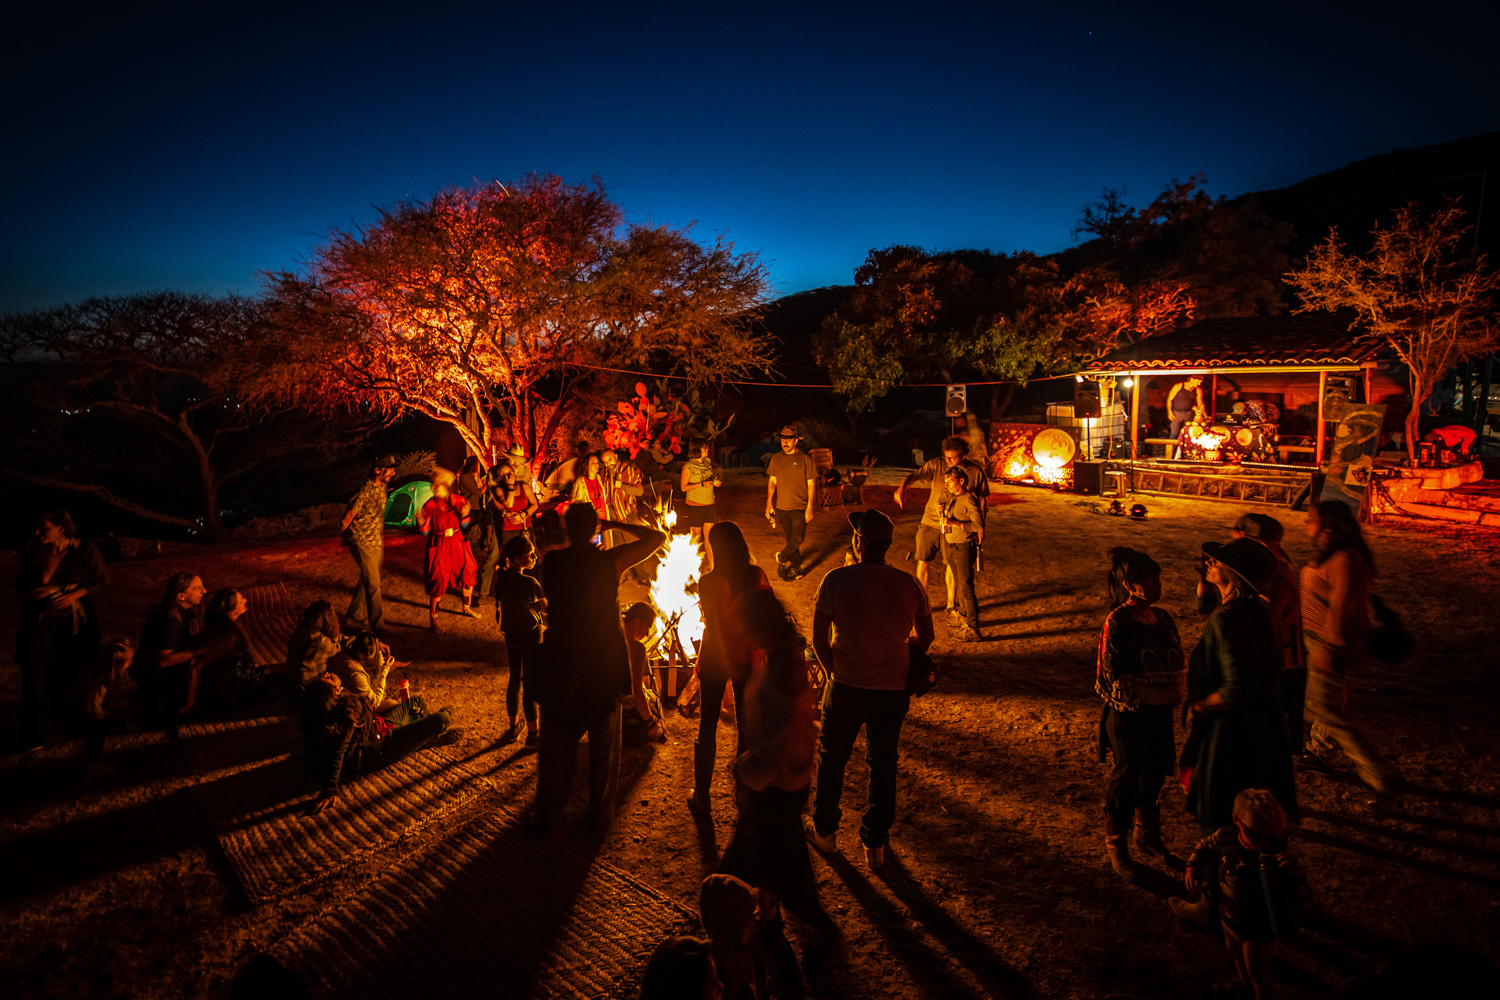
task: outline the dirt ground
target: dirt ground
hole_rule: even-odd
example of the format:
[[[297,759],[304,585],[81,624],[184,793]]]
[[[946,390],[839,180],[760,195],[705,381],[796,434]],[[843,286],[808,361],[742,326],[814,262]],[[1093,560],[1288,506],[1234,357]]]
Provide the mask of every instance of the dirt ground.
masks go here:
[[[1116,880],[1103,857],[1099,817],[1103,772],[1094,752],[1099,703],[1091,688],[1095,640],[1104,612],[1105,550],[1118,543],[1147,548],[1165,567],[1163,600],[1191,645],[1203,624],[1192,603],[1193,557],[1201,541],[1225,537],[1238,508],[1208,501],[1142,497],[1151,512],[1143,522],[1108,516],[1101,502],[1029,488],[997,488],[979,591],[986,641],[960,642],[942,614],[934,651],[945,673],[937,690],[914,702],[904,733],[892,856],[881,872],[867,870],[854,831],[866,786],[857,748],[845,794],[844,857],[813,859],[824,903],[846,933],[841,950],[809,959],[804,928],[789,920],[790,948],[777,951],[776,995],[786,997],[1196,997],[1233,973],[1214,934],[1174,922],[1164,901],[1177,885],[1164,874],[1140,887]],[[1305,818],[1292,843],[1310,873],[1316,908],[1276,966],[1291,998],[1315,997],[1419,943],[1458,942],[1500,960],[1500,790],[1497,786],[1497,629],[1500,533],[1408,523],[1370,531],[1381,572],[1377,588],[1421,641],[1408,664],[1376,668],[1361,682],[1357,702],[1373,736],[1419,788],[1393,816],[1371,817],[1352,778],[1298,775]],[[81,745],[0,760],[0,963],[8,995],[35,997],[208,997],[234,994],[236,977],[252,957],[374,874],[370,865],[276,903],[251,908],[186,792],[194,781],[172,741],[158,732],[110,740],[116,773],[91,782],[82,778]],[[444,634],[429,636],[419,574],[420,539],[397,535],[389,541],[385,589],[394,647],[431,703],[455,706],[463,748],[497,784],[490,803],[527,801],[534,783],[535,754],[493,744],[505,728],[503,653],[492,617],[474,622],[449,613]],[[581,833],[581,794],[564,835],[598,847],[604,858],[689,905],[733,830],[731,792],[721,773],[715,787],[716,845],[700,842],[685,806],[695,722],[670,716],[668,744],[625,753],[619,816],[602,845]],[[356,574],[335,538],[309,538],[175,553],[116,564],[114,588],[101,602],[107,632],[134,635],[168,575],[187,568],[201,573],[210,588],[284,580],[298,601],[344,598]],[[806,627],[819,578],[840,563],[849,532],[843,511],[823,511],[807,536],[817,565],[806,579],[776,587]],[[769,566],[780,542],[760,515],[764,496],[758,476],[741,471],[724,491],[723,511],[742,525],[758,563]],[[896,562],[908,550],[919,512],[895,509],[889,472],[866,488],[867,501],[897,519]],[[1185,854],[1196,838],[1175,782],[1166,791],[1167,840]],[[8,662],[0,678],[0,723],[10,732],[17,716],[18,674]],[[1289,527],[1287,547],[1297,563],[1309,556],[1299,515],[1280,511]],[[452,829],[439,824],[422,833],[429,843]],[[0,638],[8,655],[13,643],[13,618]],[[16,568],[13,552],[1,566],[8,581]]]

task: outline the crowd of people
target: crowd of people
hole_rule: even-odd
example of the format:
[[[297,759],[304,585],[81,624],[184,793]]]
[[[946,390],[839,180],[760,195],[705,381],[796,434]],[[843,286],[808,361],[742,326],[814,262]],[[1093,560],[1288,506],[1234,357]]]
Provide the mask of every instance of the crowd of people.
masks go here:
[[[1114,761],[1101,797],[1106,862],[1122,878],[1139,881],[1149,856],[1183,879],[1185,894],[1170,905],[1183,921],[1217,920],[1246,992],[1271,997],[1270,950],[1292,924],[1307,883],[1286,848],[1286,830],[1299,816],[1293,769],[1329,771],[1332,751],[1345,752],[1371,790],[1370,809],[1383,809],[1407,784],[1349,717],[1350,682],[1369,658],[1369,601],[1375,561],[1348,506],[1322,502],[1306,520],[1314,559],[1298,573],[1281,545],[1282,525],[1264,513],[1239,517],[1228,540],[1202,544],[1196,600],[1207,621],[1191,653],[1162,606],[1162,567],[1145,551],[1121,546],[1108,552],[1109,609],[1099,638],[1095,686],[1103,705],[1097,741],[1101,761]],[[704,540],[707,566],[697,590],[705,626],[695,665],[702,693],[686,807],[697,823],[712,827],[715,774],[732,780],[737,819],[718,874],[703,887],[709,942],[665,944],[653,960],[645,996],[717,995],[764,996],[762,936],[779,933],[785,907],[820,933],[838,933],[819,903],[808,850],[838,854],[845,772],[859,733],[865,732],[870,786],[856,832],[869,868],[883,866],[896,820],[901,731],[914,693],[925,691],[935,633],[928,585],[931,562],[943,558],[946,605],[964,636],[980,635],[975,581],[986,535],[988,477],[956,436],[894,491],[898,509],[911,489],[928,489],[912,552],[915,575],[889,563],[896,525],[877,509],[850,514],[850,558],[821,578],[806,635],[752,557],[739,524],[719,517],[714,490],[722,484],[707,443],[693,443],[679,478],[691,530]],[[384,515],[395,459],[380,459],[340,523],[360,576],[343,619],[328,600],[310,604],[287,644],[285,670],[269,678],[249,655],[240,590],[208,592],[198,574],[173,575],[135,643],[102,640],[95,601],[111,582],[107,563],[62,511],[42,517],[16,583],[23,613],[16,654],[23,676],[22,743],[29,747],[80,734],[94,763],[112,725],[166,725],[187,715],[277,697],[297,698],[317,811],[336,803],[342,781],[452,737],[452,709],[431,707],[391,675],[402,668],[387,643],[381,592]],[[544,833],[559,823],[573,781],[580,740],[588,739],[588,824],[601,830],[613,819],[622,743],[663,739],[664,711],[650,681],[646,642],[658,619],[649,603],[620,604],[621,579],[661,550],[667,536],[642,522],[642,473],[614,452],[579,453],[573,478],[555,477],[539,498],[523,454],[438,479],[417,520],[427,542],[424,570],[431,628],[438,629],[439,600],[456,587],[467,615],[492,596],[508,666],[505,743],[522,738],[539,753],[534,823]],[[784,535],[775,570],[783,583],[806,575],[802,547],[818,484],[813,463],[789,425],[767,465],[766,516]],[[1165,842],[1159,792],[1175,776],[1203,836],[1184,859]],[[733,748],[721,773],[718,745],[726,688],[738,713]]]

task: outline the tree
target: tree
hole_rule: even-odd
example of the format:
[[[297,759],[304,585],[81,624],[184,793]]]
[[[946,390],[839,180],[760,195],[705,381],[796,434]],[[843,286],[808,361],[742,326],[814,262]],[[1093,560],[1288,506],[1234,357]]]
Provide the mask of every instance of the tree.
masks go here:
[[[281,332],[278,361],[257,384],[258,397],[301,402],[329,409],[364,406],[390,420],[415,412],[452,425],[487,466],[494,460],[495,428],[540,461],[556,432],[581,411],[610,406],[604,392],[615,378],[607,369],[645,369],[685,376],[692,383],[742,376],[770,364],[766,341],[749,326],[768,289],[768,276],[754,253],[737,253],[722,236],[706,246],[693,241],[688,230],[634,224],[622,227],[622,213],[599,184],[571,185],[550,176],[442,191],[427,202],[399,202],[368,228],[334,233],[305,274],[283,272],[268,276],[276,323]]]
[[[1420,409],[1449,370],[1467,358],[1495,350],[1500,344],[1500,332],[1494,317],[1494,294],[1500,279],[1482,255],[1464,257],[1459,251],[1467,231],[1457,202],[1453,200],[1429,216],[1413,201],[1397,211],[1390,227],[1375,226],[1372,252],[1363,258],[1347,252],[1335,229],[1313,250],[1302,269],[1287,273],[1286,280],[1299,292],[1302,301],[1295,311],[1353,309],[1357,325],[1388,343],[1409,370],[1411,407],[1405,422],[1409,459],[1415,465]]]
[[[89,299],[83,303],[0,318],[0,352],[27,376],[28,405],[12,408],[2,468],[9,477],[42,487],[87,494],[143,518],[201,533],[211,542],[220,536],[222,495],[264,464],[309,451],[332,457],[360,441],[361,429],[346,422],[336,427],[308,420],[285,408],[247,407],[236,372],[250,371],[263,325],[259,304],[239,296],[219,298],[166,292],[125,297]]]

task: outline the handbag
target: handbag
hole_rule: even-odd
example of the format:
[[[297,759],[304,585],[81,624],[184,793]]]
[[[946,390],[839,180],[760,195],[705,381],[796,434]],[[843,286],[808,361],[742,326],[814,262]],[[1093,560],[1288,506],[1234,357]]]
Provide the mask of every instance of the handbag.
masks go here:
[[[937,666],[928,653],[910,645],[910,662],[906,677],[905,692],[911,696],[920,697],[926,694],[935,686],[937,678]]]
[[[1369,598],[1375,624],[1367,637],[1367,650],[1373,659],[1384,664],[1398,664],[1410,656],[1415,645],[1415,639],[1405,628],[1399,615],[1394,611],[1377,595],[1372,593]]]

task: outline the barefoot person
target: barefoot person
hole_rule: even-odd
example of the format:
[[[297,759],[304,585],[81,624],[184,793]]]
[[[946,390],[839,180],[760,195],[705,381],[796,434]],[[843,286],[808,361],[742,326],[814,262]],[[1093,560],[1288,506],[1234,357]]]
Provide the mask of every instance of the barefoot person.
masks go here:
[[[379,634],[384,632],[381,580],[384,540],[384,517],[389,496],[389,483],[394,478],[397,464],[394,456],[388,455],[375,461],[370,477],[346,508],[341,524],[346,544],[359,570],[359,576],[345,616],[353,624],[360,624]]]
[[[1153,607],[1161,596],[1161,568],[1147,553],[1125,546],[1110,550],[1111,569],[1108,578],[1111,606],[1099,642],[1095,688],[1104,702],[1100,751],[1114,754],[1114,767],[1104,791],[1105,840],[1108,859],[1117,875],[1133,881],[1138,874],[1130,857],[1128,835],[1142,852],[1160,857],[1181,871],[1181,859],[1170,853],[1162,842],[1159,793],[1173,769],[1175,752],[1173,706],[1181,703],[1185,692],[1184,656],[1175,622],[1166,610]]]
[[[855,564],[830,570],[818,588],[812,642],[818,659],[831,678],[824,694],[816,795],[813,815],[803,827],[810,842],[823,853],[836,853],[845,769],[861,728],[866,729],[869,776],[869,803],[858,832],[871,867],[880,867],[894,820],[899,737],[910,702],[906,684],[912,649],[925,652],[935,637],[927,593],[911,575],[884,562],[893,537],[893,524],[882,512],[869,510],[848,515],[854,533]]]
[[[426,559],[424,565],[424,581],[430,602],[430,630],[440,631],[437,616],[440,599],[453,585],[459,585],[462,595],[461,614],[471,617],[478,617],[472,602],[477,573],[476,560],[463,532],[470,515],[469,505],[463,498],[451,492],[451,473],[434,479],[432,496],[418,513],[418,524],[427,541]]]

